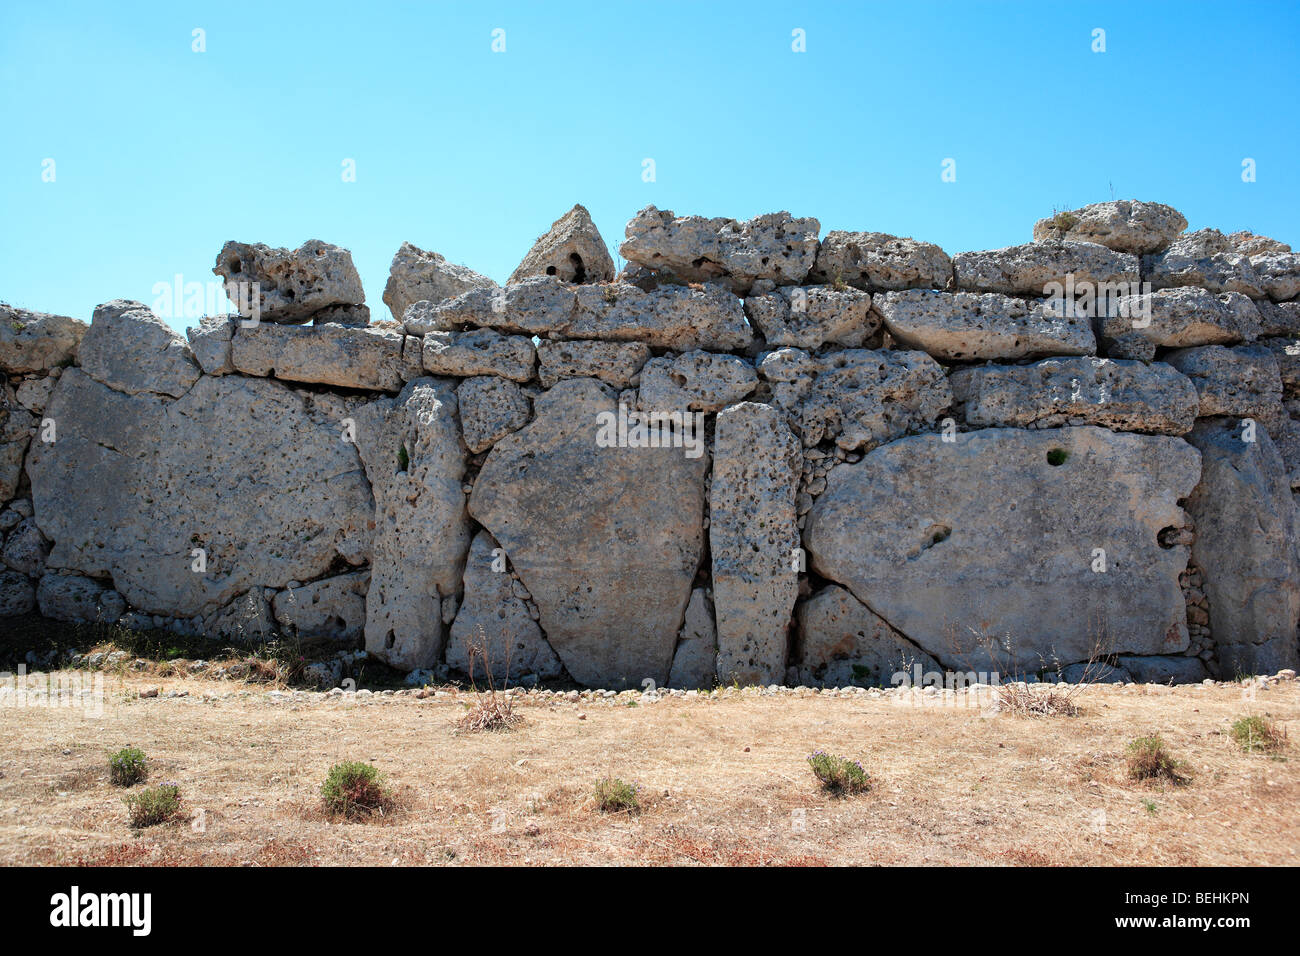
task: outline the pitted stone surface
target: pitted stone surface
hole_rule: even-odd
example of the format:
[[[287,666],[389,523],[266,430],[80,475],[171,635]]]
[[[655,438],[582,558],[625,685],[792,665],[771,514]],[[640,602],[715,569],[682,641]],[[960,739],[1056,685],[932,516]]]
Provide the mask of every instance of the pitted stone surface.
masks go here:
[[[346,327],[337,325],[299,326],[262,323],[254,326],[236,328],[231,351],[233,367],[247,375],[340,387],[393,392],[400,391],[405,383],[422,375],[421,342],[391,329]]]
[[[674,358],[666,357],[650,359],[641,371],[638,408],[647,411],[670,412],[700,411],[715,412],[748,396],[757,387],[758,377],[753,366],[739,357],[694,350]]]
[[[537,348],[540,381],[543,387],[549,388],[563,378],[595,377],[617,388],[627,388],[637,384],[641,370],[652,354],[649,346],[642,342],[607,342],[592,340],[557,341],[542,341]]]
[[[0,371],[10,374],[41,372],[71,363],[87,328],[86,323],[73,318],[36,312],[0,303]]]
[[[782,286],[771,293],[748,297],[744,304],[745,313],[753,327],[762,335],[769,346],[776,347],[786,346],[815,349],[827,344],[860,347],[880,329],[881,318],[872,308],[871,295],[852,288],[836,289],[830,286]]]
[[[676,646],[667,686],[671,688],[692,689],[712,689],[716,684],[717,638],[713,605],[704,588],[697,588],[692,591]]]
[[[1281,411],[1283,392],[1278,360],[1268,346],[1257,344],[1230,348],[1216,345],[1178,350],[1169,354],[1165,361],[1190,378],[1200,397],[1199,415],[1203,417],[1222,415],[1257,418],[1267,423],[1274,422]]]
[[[78,360],[83,371],[102,384],[130,395],[149,392],[176,397],[184,395],[200,376],[201,371],[186,340],[140,303],[124,300],[115,300],[98,306],[78,349]]]
[[[487,328],[466,332],[431,332],[423,338],[423,364],[425,370],[435,375],[465,377],[487,375],[496,375],[519,382],[528,382],[533,376],[535,361],[535,347],[527,336],[504,336]]]
[[[1035,297],[1052,297],[1048,287],[1057,284],[1063,287],[1072,279],[1076,288],[1081,282],[1093,285],[1122,283],[1134,288],[1139,280],[1139,262],[1135,255],[1115,251],[1094,243],[1059,240],[1045,240],[994,250],[961,253],[953,257],[956,287],[963,291],[988,292]]]
[[[915,684],[918,665],[922,674],[942,672],[938,662],[904,637],[842,587],[831,584],[798,606],[799,638],[790,662],[794,672],[792,683],[803,686],[842,687],[850,686],[885,687],[896,686],[895,674],[906,673],[908,684]]]
[[[1217,344],[1230,344],[1254,338],[1261,330],[1260,312],[1250,298],[1235,292],[1216,294],[1197,287],[1182,287],[1119,297],[1100,319],[1101,334],[1109,343],[1131,334],[1159,347],[1187,347]]]
[[[946,289],[952,281],[952,260],[940,247],[931,243],[875,232],[831,231],[821,244],[810,277],[813,281],[829,283],[841,282],[860,289],[874,292],[910,289]]]
[[[1082,355],[1096,352],[1095,336],[1088,318],[1049,308],[1049,303],[1032,303],[995,293],[950,293],[917,290],[889,293],[879,298],[878,306],[889,331],[902,345],[923,350],[942,360],[1007,359],[1052,355]]]
[[[1118,251],[1140,255],[1161,252],[1188,226],[1185,217],[1170,206],[1133,200],[1119,200],[1091,204],[1076,210],[1060,213],[1038,221],[1033,230],[1034,240],[1062,239],[1100,244]]]
[[[403,242],[392,260],[389,277],[381,299],[389,307],[393,320],[403,322],[407,309],[413,304],[424,299],[436,304],[461,294],[471,288],[482,287],[495,288],[496,282],[464,266],[452,263],[439,253],[421,249],[408,242]]]
[[[1143,275],[1155,289],[1188,286],[1200,286],[1212,292],[1239,292],[1255,300],[1264,297],[1264,291],[1249,258],[1235,249],[1229,238],[1213,228],[1180,235],[1162,254],[1145,256],[1143,260]]]
[[[585,207],[579,204],[553,223],[547,233],[540,237],[510,277],[509,282],[515,283],[534,276],[554,276],[563,282],[576,284],[613,281],[615,274],[614,264],[604,241]]]
[[[310,240],[294,250],[231,241],[226,243],[218,255],[213,272],[224,280],[228,297],[242,315],[257,317],[262,322],[301,322],[309,320],[314,312],[338,305],[359,305],[365,302],[360,278],[348,250],[317,240]]]
[[[364,570],[324,578],[278,592],[272,602],[272,611],[275,621],[283,632],[303,638],[321,638],[351,642],[363,637],[366,614],[366,595],[370,582],[370,571]]]
[[[480,376],[466,379],[457,390],[465,444],[472,453],[483,452],[501,438],[523,427],[529,419],[531,407],[528,397],[516,383],[496,376]]]
[[[952,402],[951,388],[941,366],[925,352],[893,350],[848,350],[827,356],[802,405],[800,422],[803,444],[809,447],[831,439],[844,450],[869,449],[915,430],[921,430],[935,423]]]

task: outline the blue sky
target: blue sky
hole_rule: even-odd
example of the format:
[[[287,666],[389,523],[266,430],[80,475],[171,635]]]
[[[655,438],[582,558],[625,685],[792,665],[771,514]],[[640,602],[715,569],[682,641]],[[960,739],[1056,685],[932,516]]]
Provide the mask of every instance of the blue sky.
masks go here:
[[[3,3],[0,12],[0,300],[88,319],[96,303],[121,296],[152,303],[157,282],[209,282],[216,253],[227,238],[289,246],[317,237],[352,249],[376,319],[389,317],[380,299],[392,254],[405,239],[503,281],[542,231],[575,202],[584,202],[612,247],[632,214],[650,202],[678,213],[745,217],[780,209],[821,219],[822,229],[875,229],[937,242],[951,253],[1028,241],[1034,220],[1061,208],[1117,197],[1164,201],[1182,210],[1192,228],[1251,229],[1300,246],[1300,5],[1293,3],[463,3],[104,3]],[[1256,160],[1256,182],[1241,181],[1245,157]],[[492,52],[492,30],[505,30],[505,53]],[[205,30],[206,53],[191,51],[195,28]],[[791,51],[794,29],[805,31],[806,53]],[[956,182],[941,181],[942,163],[955,159]],[[1092,52],[1095,28],[1105,29],[1106,52]],[[655,182],[641,178],[646,158],[655,160]],[[355,160],[356,182],[342,181],[347,159]],[[54,159],[54,182],[41,180],[46,159]]]

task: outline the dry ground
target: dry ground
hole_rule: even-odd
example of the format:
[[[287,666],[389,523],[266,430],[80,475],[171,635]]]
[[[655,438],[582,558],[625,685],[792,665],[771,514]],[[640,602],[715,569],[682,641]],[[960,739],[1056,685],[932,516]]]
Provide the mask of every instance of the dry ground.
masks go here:
[[[520,705],[528,723],[513,733],[460,734],[453,727],[471,695],[271,699],[263,686],[126,674],[107,677],[105,710],[97,719],[75,709],[0,707],[0,863],[7,864],[970,864],[1294,864],[1300,861],[1300,682],[1282,682],[1247,700],[1240,686],[1088,688],[1079,717],[1034,719],[953,707],[905,708],[892,699],[789,695],[565,703],[528,699]],[[151,782],[176,781],[194,820],[134,831],[127,827],[122,792],[108,783],[106,754],[130,743],[143,748],[151,762]],[[387,774],[401,806],[380,823],[332,823],[318,810],[318,789],[331,763],[349,759],[371,761]],[[1127,780],[1122,752],[1132,737],[1158,731],[1195,774],[1185,787],[1143,785]],[[819,791],[805,761],[816,748],[862,760],[876,784],[867,794],[837,800]],[[1226,732],[1234,717],[1267,712],[1288,726],[1291,741],[1279,757],[1241,753]],[[639,783],[646,808],[639,815],[600,814],[590,800],[594,781],[607,774]],[[138,698],[149,685],[190,696]],[[231,699],[204,701],[204,694],[233,692]]]

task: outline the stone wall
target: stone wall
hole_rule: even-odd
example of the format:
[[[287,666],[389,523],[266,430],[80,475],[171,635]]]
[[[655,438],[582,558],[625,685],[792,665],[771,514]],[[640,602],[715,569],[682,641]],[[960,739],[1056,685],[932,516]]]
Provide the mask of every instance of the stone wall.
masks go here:
[[[585,209],[577,205],[535,244],[505,286],[404,242],[382,297],[395,321],[373,321],[348,251],[314,240],[295,250],[228,242],[214,267],[244,317],[212,316],[182,338],[140,303],[116,300],[97,307],[90,323],[0,306],[0,618],[28,613],[262,643],[281,635],[338,640],[405,670],[464,673],[480,640],[499,676],[616,688],[724,683],[887,684],[900,669],[1077,675],[1092,660],[1117,679],[1188,681],[1295,666],[1300,605],[1300,258],[1279,242],[1247,233],[1187,232],[1184,217],[1167,206],[1121,200],[1042,219],[1026,245],[950,256],[934,244],[872,232],[821,232],[818,220],[776,213],[741,222],[645,209],[627,224],[620,273]]]

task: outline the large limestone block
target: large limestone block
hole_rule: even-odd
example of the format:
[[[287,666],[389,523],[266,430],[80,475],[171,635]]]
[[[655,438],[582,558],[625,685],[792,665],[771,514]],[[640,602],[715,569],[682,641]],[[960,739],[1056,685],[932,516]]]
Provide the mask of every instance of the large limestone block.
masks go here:
[[[747,294],[755,280],[768,279],[782,285],[803,283],[817,256],[820,223],[815,218],[794,218],[786,211],[762,215],[741,223],[729,218],[677,217],[670,211],[662,211],[651,205],[641,210],[626,226],[626,240],[618,250],[625,259],[655,272],[694,282],[720,281],[739,295]]]
[[[490,279],[464,266],[452,263],[439,253],[423,250],[408,242],[403,242],[394,256],[390,268],[390,274],[381,299],[389,308],[394,320],[402,322],[408,308],[417,301],[427,300],[436,304],[476,287],[494,288],[496,284]]]
[[[168,326],[141,303],[124,300],[115,300],[96,307],[90,328],[86,331],[78,350],[79,364],[84,372],[103,384],[130,395],[148,392],[177,397],[186,393],[200,376],[201,371],[185,338]]]
[[[952,279],[952,260],[940,247],[931,243],[875,232],[831,231],[821,244],[810,277],[813,281],[835,283],[842,282],[859,289],[875,292],[910,289],[945,289]]]
[[[315,326],[261,323],[248,327],[239,327],[234,334],[231,356],[234,367],[243,374],[291,381],[396,393],[409,381],[422,375],[421,341],[390,329],[348,327],[330,324]]]
[[[501,438],[523,427],[529,419],[531,407],[528,397],[520,387],[512,381],[489,375],[466,379],[460,386],[457,392],[465,444],[475,454],[485,450]]]
[[[837,687],[856,686],[895,686],[894,674],[906,673],[908,684],[917,683],[915,669],[919,664],[922,675],[941,671],[935,659],[910,642],[845,589],[834,584],[826,586],[797,609],[798,637],[791,659],[797,684],[805,686]]]
[[[1178,500],[1190,494],[1199,473],[1199,454],[1180,438],[1115,433],[1091,426],[1040,431],[989,429],[957,435],[953,443],[936,434],[905,438],[870,452],[859,463],[836,467],[809,514],[804,539],[815,571],[844,586],[903,635],[950,668],[1034,672],[1046,664],[1085,661],[1098,647],[1104,653],[1175,654],[1188,648],[1184,599],[1178,579],[1187,566],[1188,548],[1173,542],[1173,532],[1187,524]]]
[[[565,341],[542,341],[537,348],[540,381],[544,388],[549,388],[562,378],[595,377],[617,388],[627,388],[637,384],[639,374],[651,355],[651,349],[643,342],[630,342],[626,343],[585,340]]]
[[[897,350],[847,350],[826,356],[799,410],[803,445],[810,447],[829,439],[845,450],[869,449],[912,431],[923,429],[935,423],[952,402],[952,390],[941,366],[925,352]],[[764,360],[765,372],[775,374],[776,361],[770,356]]]
[[[1161,252],[1188,226],[1185,217],[1170,206],[1133,200],[1117,200],[1091,204],[1075,210],[1057,213],[1052,217],[1039,220],[1032,231],[1034,240],[1062,239],[1100,244],[1117,251],[1139,255]]]
[[[36,312],[0,303],[0,370],[8,374],[35,373],[70,364],[75,356],[79,344],[87,329],[86,323],[73,318]]]
[[[236,376],[202,377],[183,398],[173,401],[142,393],[131,397],[103,386],[75,368],[66,371],[45,412],[56,423],[57,442],[36,444],[28,464],[37,523],[54,545],[47,565],[110,579],[135,609],[172,618],[210,613],[253,587],[283,587],[288,581],[308,581],[326,574],[339,560],[361,565],[369,554],[373,503],[354,447],[343,439],[346,414],[273,382]],[[196,550],[202,552],[202,570],[195,570]]]
[[[1109,343],[1127,336],[1137,336],[1157,347],[1187,347],[1217,344],[1230,344],[1255,337],[1261,326],[1260,312],[1247,297],[1235,292],[1216,294],[1197,287],[1182,287],[1118,297],[1112,308],[1099,318],[1102,337]]]
[[[880,329],[880,315],[872,309],[871,295],[853,288],[837,289],[831,286],[783,286],[771,293],[748,297],[744,303],[745,313],[769,346],[778,347],[784,346],[816,349],[827,343],[859,348]]]
[[[1199,684],[1209,676],[1206,666],[1199,657],[1168,655],[1142,656],[1122,655],[1118,657],[1118,665],[1138,683],[1147,683],[1183,685],[1188,684]]]
[[[1072,280],[1076,288],[1083,282],[1094,286],[1124,284],[1131,289],[1139,280],[1139,265],[1137,257],[1129,253],[1117,252],[1095,243],[1058,240],[1045,240],[1000,249],[960,253],[953,258],[956,288],[964,291],[997,293],[1035,297],[1048,296],[1051,285],[1066,286]]]
[[[1250,256],[1250,264],[1258,279],[1262,292],[1275,302],[1283,302],[1295,299],[1300,293],[1300,255],[1289,252],[1274,251]]]
[[[923,350],[941,360],[1008,359],[1054,355],[1082,355],[1096,353],[1096,342],[1089,318],[1052,309],[1045,303],[1032,303],[995,293],[953,293],[913,290],[885,294],[877,302],[889,332],[904,346]]]
[[[530,613],[524,598],[517,593],[517,582],[509,572],[505,557],[495,540],[484,530],[473,538],[465,568],[463,601],[451,627],[446,654],[447,665],[474,677],[477,684],[486,684],[484,653],[493,680],[499,687],[506,678],[512,683],[552,680],[563,675],[563,665]]]
[[[1227,238],[1234,250],[1248,256],[1276,252],[1288,253],[1293,251],[1291,246],[1273,238],[1255,234],[1249,231],[1243,230],[1230,234]]]
[[[529,337],[502,335],[489,329],[480,329],[466,332],[431,332],[424,337],[422,356],[424,369],[435,375],[463,377],[494,375],[520,382],[527,382],[532,378],[535,361],[535,347]]]
[[[710,541],[718,651],[717,674],[720,682],[764,685],[781,682],[785,675],[789,626],[798,589],[799,539],[795,502],[802,465],[801,449],[782,414],[771,406],[745,401],[718,414],[710,502]]]
[[[1282,382],[1278,360],[1267,345],[1256,344],[1236,347],[1208,346],[1178,350],[1169,354],[1165,361],[1192,380],[1199,395],[1199,415],[1203,417],[1222,415],[1257,418],[1273,425],[1279,415],[1283,395]]]
[[[1188,440],[1202,451],[1202,477],[1186,504],[1197,530],[1191,553],[1204,574],[1204,587],[1209,605],[1210,631],[1215,644],[1221,676],[1268,674],[1297,665],[1297,623],[1300,619],[1300,523],[1283,463],[1270,437],[1260,428],[1248,442],[1236,418],[1216,418],[1199,421]]]
[[[676,689],[710,689],[716,685],[716,667],[718,650],[714,607],[704,588],[696,588],[691,594],[674,654],[667,686]]]
[[[1261,301],[1256,303],[1260,318],[1260,325],[1258,333],[1261,336],[1279,336],[1300,337],[1300,302],[1276,303]]]
[[[586,208],[578,204],[553,223],[548,232],[538,239],[507,281],[514,283],[533,276],[555,276],[562,282],[578,284],[597,282],[609,282],[614,279],[615,267],[605,243]]]
[[[573,678],[582,684],[612,688],[639,687],[646,677],[662,685],[668,675],[677,636],[703,547],[702,525],[707,454],[691,458],[684,447],[619,447],[609,442],[609,426],[618,416],[615,395],[594,379],[564,380],[535,400],[535,421],[495,444],[481,470],[469,502],[471,514],[501,543],[540,613],[541,627]]]
[[[1162,254],[1144,256],[1142,273],[1154,289],[1188,286],[1200,286],[1212,292],[1239,292],[1255,300],[1265,297],[1259,278],[1248,256],[1236,251],[1230,238],[1213,228],[1180,235]]]
[[[368,569],[355,572],[335,575],[282,590],[275,595],[271,605],[274,619],[282,631],[303,638],[320,638],[351,642],[363,637],[366,614],[366,599],[370,578]]]
[[[24,615],[30,613],[36,606],[36,584],[27,575],[12,571],[0,570],[0,618]]]
[[[758,376],[753,366],[740,357],[693,350],[680,356],[650,359],[642,370],[638,398],[638,409],[655,412],[684,412],[688,411],[715,412],[748,396],[758,384]]]
[[[0,401],[0,503],[5,503],[14,497],[21,482],[23,463],[31,438],[31,432],[36,423],[35,417],[24,409],[9,402]],[[5,398],[4,393],[0,391],[0,399]]]
[[[360,305],[364,303],[364,291],[349,250],[318,240],[310,240],[294,250],[228,241],[218,254],[213,273],[223,278],[228,297],[241,314],[258,318],[262,322],[305,322],[320,310],[339,305]]]
[[[8,533],[0,550],[0,562],[13,570],[35,577],[43,573],[50,546],[33,517],[24,519]]]
[[[365,630],[366,650],[397,669],[410,670],[432,666],[442,653],[445,638],[440,600],[457,592],[471,536],[461,482],[465,471],[455,392],[447,385],[425,377],[409,383],[396,399],[380,399],[356,411],[356,441],[375,499],[375,528]]]
[[[40,580],[37,590],[37,600],[42,616],[52,619],[67,622],[116,623],[126,611],[126,604],[119,593],[90,578],[76,574],[46,573]]]
[[[1026,366],[993,365],[957,369],[949,376],[955,401],[963,409],[967,424],[974,426],[1042,428],[1090,424],[1123,431],[1178,435],[1189,432],[1198,413],[1199,397],[1191,381],[1167,365],[1083,357],[1045,360]]]

